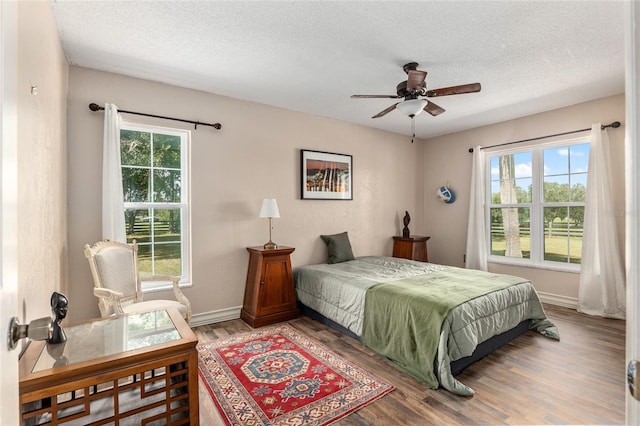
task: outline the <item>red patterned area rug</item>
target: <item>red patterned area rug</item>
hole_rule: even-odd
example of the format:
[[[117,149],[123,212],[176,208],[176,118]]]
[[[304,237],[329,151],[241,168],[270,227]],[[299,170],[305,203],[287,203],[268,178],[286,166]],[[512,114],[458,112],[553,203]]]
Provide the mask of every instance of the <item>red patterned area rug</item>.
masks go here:
[[[317,341],[286,324],[263,328],[198,345],[200,376],[226,423],[230,425],[326,425],[344,417],[391,391],[394,387],[334,353]]]

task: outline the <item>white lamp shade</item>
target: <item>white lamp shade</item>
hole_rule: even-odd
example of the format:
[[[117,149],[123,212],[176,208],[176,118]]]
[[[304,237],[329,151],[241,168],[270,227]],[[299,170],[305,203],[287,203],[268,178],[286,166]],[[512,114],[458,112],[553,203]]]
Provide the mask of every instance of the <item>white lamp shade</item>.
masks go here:
[[[276,199],[268,198],[263,200],[261,208],[259,218],[279,218],[280,216]]]
[[[396,105],[396,109],[397,109],[402,113],[410,117],[416,116],[421,113],[426,105],[427,105],[428,101],[424,99],[411,99],[402,102]]]

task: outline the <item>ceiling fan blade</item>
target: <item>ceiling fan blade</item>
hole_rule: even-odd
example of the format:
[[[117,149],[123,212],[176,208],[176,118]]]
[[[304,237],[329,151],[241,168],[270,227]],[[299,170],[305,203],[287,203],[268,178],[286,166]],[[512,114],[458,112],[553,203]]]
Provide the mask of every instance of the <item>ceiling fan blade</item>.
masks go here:
[[[427,105],[422,109],[433,116],[436,116],[446,111],[444,109],[430,101],[428,101]]]
[[[406,88],[410,92],[422,90],[427,73],[426,71],[416,70],[409,70],[408,73]]]
[[[388,98],[395,99],[400,97],[397,95],[351,95],[351,98]]]
[[[471,93],[478,92],[482,89],[480,83],[472,83],[463,85],[449,87],[430,90],[429,89],[424,96],[431,97]]]
[[[384,110],[373,116],[372,118],[378,118],[383,116],[394,110],[396,107],[400,102],[398,102],[390,106]]]

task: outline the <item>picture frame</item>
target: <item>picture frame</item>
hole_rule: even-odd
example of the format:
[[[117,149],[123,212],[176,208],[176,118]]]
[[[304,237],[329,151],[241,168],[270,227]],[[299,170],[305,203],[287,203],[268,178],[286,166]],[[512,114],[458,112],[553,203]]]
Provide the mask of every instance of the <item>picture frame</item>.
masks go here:
[[[301,152],[301,199],[326,200],[353,200],[353,160],[351,155],[319,151],[307,150],[302,149]]]

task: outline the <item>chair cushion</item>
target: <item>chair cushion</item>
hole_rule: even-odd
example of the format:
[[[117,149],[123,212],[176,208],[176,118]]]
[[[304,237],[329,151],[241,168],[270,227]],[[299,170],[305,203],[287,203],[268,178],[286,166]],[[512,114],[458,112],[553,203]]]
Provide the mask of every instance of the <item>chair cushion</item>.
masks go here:
[[[136,277],[134,273],[134,262],[133,251],[127,247],[105,247],[100,252],[95,255],[95,259],[102,286],[108,289],[120,292],[126,297],[132,297],[136,295]]]
[[[176,308],[184,318],[186,318],[187,312],[187,307],[179,302],[170,300],[151,300],[138,303],[134,303],[123,307],[124,314],[133,314],[151,311],[164,309],[170,307]]]

